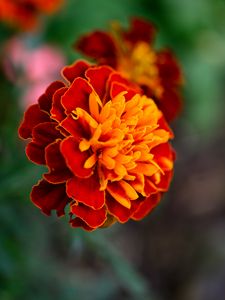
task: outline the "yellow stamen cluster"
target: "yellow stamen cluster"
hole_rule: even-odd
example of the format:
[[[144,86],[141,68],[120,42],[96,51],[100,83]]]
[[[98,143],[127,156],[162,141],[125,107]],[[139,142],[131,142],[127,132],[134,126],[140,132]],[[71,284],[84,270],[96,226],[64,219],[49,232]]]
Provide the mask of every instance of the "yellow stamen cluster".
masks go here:
[[[110,101],[103,103],[95,92],[92,92],[89,97],[89,113],[79,107],[73,111],[73,115],[74,119],[81,119],[82,123],[88,124],[88,128],[91,137],[90,139],[84,138],[80,141],[79,146],[80,152],[89,151],[90,157],[84,162],[84,168],[94,168],[97,172],[100,182],[100,190],[107,190],[109,194],[125,207],[130,208],[130,200],[134,200],[139,197],[138,192],[145,197],[144,184],[145,177],[149,177],[154,175],[160,178],[160,174],[164,173],[155,161],[151,149],[162,143],[166,143],[170,137],[170,133],[163,129],[158,128],[158,121],[162,114],[158,109],[153,100],[141,95],[137,94],[127,101],[125,98],[127,92],[123,92],[119,94]],[[116,181],[122,191],[123,190],[127,197],[123,197],[113,186]]]
[[[145,85],[150,87],[154,92],[157,97],[160,97],[163,91],[159,80],[158,68],[156,64],[157,62],[157,56],[154,50],[145,42],[140,42],[130,48],[128,43],[127,47],[123,51],[119,57],[119,61],[118,65],[119,71],[123,73],[126,77],[135,82],[141,85]]]

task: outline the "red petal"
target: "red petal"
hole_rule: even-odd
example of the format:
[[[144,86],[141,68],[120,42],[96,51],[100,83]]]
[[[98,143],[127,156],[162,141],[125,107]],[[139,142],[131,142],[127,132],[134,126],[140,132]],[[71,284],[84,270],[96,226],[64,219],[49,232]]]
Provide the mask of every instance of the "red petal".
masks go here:
[[[52,105],[52,99],[55,92],[59,89],[65,86],[63,82],[59,81],[54,81],[56,82],[51,83],[48,87],[45,92],[38,100],[39,105],[41,109],[49,113],[51,109]]]
[[[33,129],[33,140],[27,145],[26,152],[27,155],[30,160],[38,164],[45,164],[45,147],[54,141],[58,138],[61,138],[62,136],[58,130],[56,128],[57,123],[50,122],[46,122],[38,125]]]
[[[170,137],[173,138],[174,136],[172,129],[170,128],[166,120],[165,119],[164,114],[158,121],[159,128],[162,129],[163,129],[170,133]]]
[[[95,67],[89,68],[86,72],[86,78],[89,79],[90,84],[92,85],[94,89],[97,93],[101,100],[103,100],[106,95],[106,84],[108,79],[110,75],[113,71],[113,69],[108,66],[97,66],[99,67]]]
[[[145,177],[145,185],[144,190],[146,195],[149,196],[152,194],[153,194],[157,192],[157,189],[150,179],[146,176]]]
[[[89,134],[88,134],[90,129],[88,124],[83,123],[80,117],[78,120],[74,120],[71,116],[68,116],[68,117],[64,119],[62,123],[60,125],[77,140],[81,140],[81,138],[85,138],[89,139]]]
[[[60,146],[61,140],[57,140],[51,144],[46,147],[45,151],[45,155],[46,165],[47,165],[49,169],[49,173],[45,174],[44,173],[44,177],[48,182],[53,183],[62,183],[64,182],[73,176],[69,169],[68,169],[66,165],[63,157],[60,151]]]
[[[88,151],[81,152],[79,149],[79,143],[72,137],[68,137],[62,141],[60,149],[63,156],[69,169],[77,176],[82,178],[91,176],[92,172],[93,173],[92,169],[86,169],[83,167],[85,162],[89,156],[89,155]]]
[[[33,187],[31,194],[31,199],[34,204],[42,210],[44,214],[50,215],[52,210],[56,210],[58,216],[61,216],[65,214],[64,212],[65,206],[69,203],[70,199],[67,196],[65,190],[65,184],[58,184],[60,185],[51,184],[44,180],[41,180],[38,184]]]
[[[153,148],[151,152],[154,156],[154,159],[159,166],[164,170],[165,170],[162,159],[165,158],[172,161],[174,160],[174,152],[172,146],[168,143],[163,143],[165,144],[161,144]]]
[[[137,85],[133,83],[122,77],[119,73],[115,72],[113,72],[110,76],[108,80],[108,89],[110,93],[110,98],[112,98],[119,94],[119,93],[123,91],[127,91],[128,92],[125,96],[126,99],[128,100],[132,98],[136,93],[142,94],[142,92],[141,88]]]
[[[159,75],[162,80],[170,84],[180,85],[183,81],[183,77],[181,71],[181,69],[175,57],[170,50],[166,49],[158,53],[157,58],[157,64],[159,71]]]
[[[86,55],[97,60],[100,64],[105,64],[114,67],[116,67],[117,63],[117,50],[114,41],[110,35],[104,32],[99,31],[95,31],[89,35],[84,36],[80,39],[76,45],[76,48]]]
[[[63,106],[62,107],[61,100],[62,96],[64,95],[68,88],[64,87],[56,91],[53,97],[53,101],[52,106],[50,113],[51,113],[51,118],[56,120],[56,121],[60,122],[66,117]]]
[[[181,97],[178,91],[175,90],[175,87],[173,90],[172,88],[167,86],[163,86],[163,93],[161,97],[157,103],[157,105],[159,108],[163,113],[167,121],[170,122],[175,119],[182,109],[182,102]]]
[[[158,194],[153,194],[149,197],[144,199],[142,203],[139,206],[135,212],[132,216],[132,219],[136,220],[140,220],[144,218],[147,214],[149,214],[158,203],[160,200],[160,193],[156,193]]]
[[[77,228],[83,228],[85,230],[90,232],[96,229],[97,228],[93,228],[89,226],[81,219],[76,217],[76,218],[70,220],[70,223],[72,227]]]
[[[143,41],[149,43],[150,43],[153,41],[155,34],[155,29],[153,25],[151,23],[144,20],[143,19],[133,18],[131,22],[131,27],[128,31],[123,33],[123,37],[127,40],[133,44],[138,43],[136,42]]]
[[[158,190],[162,192],[164,192],[168,191],[173,175],[173,171],[168,171],[170,172],[165,172],[165,174],[161,176],[160,182],[157,184],[156,185]]]
[[[127,92],[124,96],[127,101],[131,99],[133,97],[138,93],[140,93],[140,92],[134,89],[128,87],[120,83],[114,82],[113,82],[111,86],[110,94],[111,98],[113,98],[115,97],[122,92],[125,91]]]
[[[63,106],[67,111],[67,113],[70,113],[78,107],[79,107],[85,110],[85,111],[89,111],[89,95],[91,94],[92,90],[91,86],[89,84],[85,79],[78,77],[73,82],[69,88],[66,92],[62,97],[61,102]]]
[[[67,192],[68,196],[94,209],[98,209],[102,208],[105,203],[105,192],[99,190],[100,188],[99,180],[98,180],[97,176],[93,175],[93,176],[84,179],[82,178],[74,177],[67,182]]]
[[[95,210],[82,204],[76,205],[77,204],[73,204],[71,207],[71,212],[81,219],[89,226],[93,228],[96,228],[102,226],[106,220],[107,216],[105,207],[102,208],[98,210]]]
[[[38,144],[34,142],[31,142],[27,145],[26,150],[26,154],[28,158],[28,159],[37,164],[44,165],[45,165],[45,155],[44,148],[43,146]]]
[[[34,104],[28,108],[24,115],[24,118],[18,130],[19,136],[24,139],[31,138],[32,136],[32,131],[35,126],[40,123],[49,121],[49,117],[45,112],[41,111],[38,104]]]
[[[63,76],[70,82],[72,83],[76,77],[81,77],[85,78],[85,72],[90,66],[91,65],[87,62],[80,60],[78,61],[77,61],[73,64],[69,66],[64,67],[62,71]]]
[[[112,214],[119,222],[124,223],[128,221],[139,205],[140,204],[140,200],[138,199],[131,202],[131,208],[129,209],[126,208],[117,202],[112,196],[107,193],[106,198],[106,205],[110,214]]]

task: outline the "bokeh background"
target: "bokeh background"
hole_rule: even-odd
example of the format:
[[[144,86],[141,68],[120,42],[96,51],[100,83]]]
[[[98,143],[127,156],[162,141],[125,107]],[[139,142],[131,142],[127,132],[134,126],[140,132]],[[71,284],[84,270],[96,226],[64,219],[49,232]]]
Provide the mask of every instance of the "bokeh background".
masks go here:
[[[31,32],[21,33],[1,22],[0,27],[0,211],[0,300],[6,300],[131,300],[210,300],[225,299],[225,108],[225,0],[115,0],[111,1],[99,0],[65,0],[62,8],[54,16],[41,16],[39,28]],[[72,50],[72,45],[79,35],[97,29],[107,29],[111,20],[118,20],[127,26],[131,16],[140,16],[153,21],[159,30],[156,43],[159,47],[168,46],[174,50],[182,66],[185,79],[184,92],[184,109],[182,115],[172,126],[176,136],[173,144],[177,152],[175,174],[171,188],[158,207],[146,218],[140,222],[131,222],[91,233],[73,229],[68,226],[66,218],[46,217],[29,201],[29,193],[33,184],[39,179],[43,169],[27,161],[24,151],[24,143],[17,138],[17,128],[28,102],[36,100],[35,96],[41,88],[51,82],[61,64],[70,63],[79,56]],[[52,66],[49,58],[52,50],[56,56]],[[35,75],[30,77],[21,67],[22,61],[27,67],[28,73]],[[48,74],[50,67],[55,66],[54,74]],[[34,55],[35,49],[41,49],[45,56],[41,53]],[[22,60],[20,55],[21,51],[26,53]]]

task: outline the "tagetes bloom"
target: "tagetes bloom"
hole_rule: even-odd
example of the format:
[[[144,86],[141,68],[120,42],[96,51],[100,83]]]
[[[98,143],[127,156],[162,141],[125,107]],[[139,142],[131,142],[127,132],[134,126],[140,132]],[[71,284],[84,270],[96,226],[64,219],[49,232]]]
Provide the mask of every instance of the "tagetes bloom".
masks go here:
[[[26,112],[19,130],[19,135],[25,139],[31,139],[26,149],[26,153],[29,159],[35,163],[47,166],[48,172],[43,175],[43,179],[32,188],[31,199],[45,214],[49,215],[52,210],[56,210],[58,216],[64,215],[65,206],[69,204],[71,218],[70,222],[73,227],[81,227],[90,231],[100,227],[106,227],[117,221],[123,223],[130,219],[139,220],[145,217],[158,203],[162,193],[167,191],[172,177],[174,154],[169,142],[172,137],[172,133],[154,101],[139,93],[139,89],[122,77],[110,67],[106,66],[93,67],[83,61],[79,61],[74,64],[63,69],[63,75],[68,82],[53,82],[39,99],[37,104],[31,106]]]
[[[126,31],[118,24],[112,27],[112,32],[108,33],[101,31],[96,31],[80,38],[75,47],[87,56],[94,59],[100,64],[107,64],[113,67],[120,72],[128,79],[140,85],[148,97],[153,98],[159,108],[164,114],[167,121],[171,121],[177,116],[181,109],[182,102],[179,90],[182,82],[182,77],[180,68],[174,56],[169,49],[158,51],[154,48],[155,27],[152,24],[140,19],[133,19],[129,30]]]
[[[31,29],[37,24],[37,21],[40,14],[50,14],[57,10],[61,4],[63,0],[0,0],[0,20],[10,24],[18,27],[24,30]]]

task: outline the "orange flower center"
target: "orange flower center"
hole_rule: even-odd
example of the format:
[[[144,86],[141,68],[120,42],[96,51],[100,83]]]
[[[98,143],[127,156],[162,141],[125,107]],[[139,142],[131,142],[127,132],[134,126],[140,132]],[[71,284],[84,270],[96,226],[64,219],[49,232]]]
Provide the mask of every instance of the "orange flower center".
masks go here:
[[[87,125],[91,138],[84,138],[80,141],[79,146],[80,152],[89,151],[89,157],[84,164],[84,168],[95,168],[99,177],[100,183],[100,190],[107,190],[119,203],[130,209],[130,199],[134,200],[138,198],[140,193],[145,197],[144,186],[144,176],[155,176],[155,180],[160,180],[160,177],[163,172],[154,160],[154,155],[150,152],[154,147],[169,140],[170,136],[169,132],[163,129],[158,129],[158,121],[161,116],[161,112],[158,109],[153,100],[138,94],[128,101],[125,98],[126,91],[119,94],[111,100],[104,104],[102,102],[96,93],[92,92],[89,97],[89,109],[90,113],[80,108],[76,108],[72,114],[74,119],[81,119],[82,123]],[[122,197],[108,184],[116,182],[125,192],[130,197],[126,198]],[[172,162],[168,162],[168,163],[172,169]],[[138,177],[138,184],[134,183]]]
[[[156,64],[157,58],[156,54],[146,42],[140,42],[133,46],[126,44],[126,48],[120,56],[119,58],[118,69],[121,72],[129,79],[141,85],[145,85],[150,87],[154,92],[157,97],[160,97],[163,91],[160,82],[158,72],[158,68]]]

